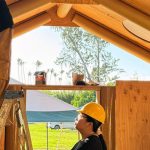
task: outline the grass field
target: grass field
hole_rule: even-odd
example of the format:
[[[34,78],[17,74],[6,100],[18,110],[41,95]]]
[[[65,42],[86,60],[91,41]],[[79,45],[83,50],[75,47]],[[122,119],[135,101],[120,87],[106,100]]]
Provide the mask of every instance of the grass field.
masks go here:
[[[48,146],[49,150],[71,150],[71,149],[73,146],[78,140],[78,134],[76,130],[66,129],[58,129],[60,130],[50,129],[49,127],[48,132]],[[29,126],[31,137],[32,142],[33,146],[33,149],[38,150],[42,150],[47,149],[47,130],[46,123],[40,123],[36,124],[37,123],[33,124],[29,124]]]

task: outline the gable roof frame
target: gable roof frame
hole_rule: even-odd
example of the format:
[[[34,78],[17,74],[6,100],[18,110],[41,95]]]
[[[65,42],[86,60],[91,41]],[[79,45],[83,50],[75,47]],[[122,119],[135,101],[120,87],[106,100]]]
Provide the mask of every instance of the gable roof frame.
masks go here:
[[[136,36],[126,29],[123,24],[123,21],[129,19],[135,23],[146,29],[145,34],[150,34],[150,18],[149,13],[146,8],[150,8],[150,5],[148,5],[147,1],[139,3],[143,3],[141,11],[137,5],[139,0],[134,0],[134,3],[129,0],[124,1],[124,0],[93,0],[88,1],[80,0],[76,1],[64,0],[57,0],[53,2],[60,2],[62,4],[52,3],[48,0],[36,0],[36,3],[34,0],[30,0],[30,5],[28,0],[22,0],[9,6],[12,13],[14,20],[15,25],[14,28],[14,37],[18,36],[35,28],[42,25],[59,25],[79,26],[85,29],[99,37],[111,43],[116,45],[121,48],[134,55],[149,63],[150,61],[150,42],[143,40],[140,36]],[[81,4],[82,3],[94,3],[99,3],[95,5],[86,4]],[[69,1],[73,4],[68,4]],[[80,4],[75,4],[79,2]]]

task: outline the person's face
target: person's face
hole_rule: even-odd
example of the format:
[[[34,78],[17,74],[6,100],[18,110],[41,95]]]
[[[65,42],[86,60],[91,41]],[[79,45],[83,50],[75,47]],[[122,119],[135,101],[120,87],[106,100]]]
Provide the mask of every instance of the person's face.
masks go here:
[[[81,131],[86,128],[86,126],[90,123],[88,122],[87,122],[86,117],[87,116],[81,113],[79,114],[78,114],[77,118],[75,120],[75,128],[80,131]]]

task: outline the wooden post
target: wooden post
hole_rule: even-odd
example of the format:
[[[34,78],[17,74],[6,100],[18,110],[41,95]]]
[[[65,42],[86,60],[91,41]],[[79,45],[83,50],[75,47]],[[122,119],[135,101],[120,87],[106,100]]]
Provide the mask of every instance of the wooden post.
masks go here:
[[[96,91],[96,101],[99,105],[100,103],[100,91]]]
[[[3,127],[0,139],[0,150],[5,150],[5,127]]]
[[[13,107],[12,105],[11,110],[9,116],[10,114],[10,120],[12,123],[11,125],[7,126],[6,127],[5,141],[6,139],[5,146],[5,150],[17,150],[18,144],[17,140],[18,141],[17,123],[15,114],[16,112],[15,107],[17,103],[17,100],[13,100]]]
[[[6,122],[7,119],[11,109],[12,103],[12,101],[10,100],[4,100],[0,110],[0,138],[3,133],[3,130],[5,126]]]

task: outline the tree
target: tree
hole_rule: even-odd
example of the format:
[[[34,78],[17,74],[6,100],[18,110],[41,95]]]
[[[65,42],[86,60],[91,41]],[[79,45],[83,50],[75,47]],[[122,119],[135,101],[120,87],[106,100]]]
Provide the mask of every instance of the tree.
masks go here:
[[[58,65],[62,65],[62,64],[66,66],[66,68],[69,68],[69,73],[73,72],[84,73],[85,77],[89,80],[94,80],[98,82],[102,81],[103,82],[105,83],[116,79],[119,78],[118,74],[124,70],[118,68],[117,64],[119,60],[112,57],[111,53],[105,50],[105,49],[108,44],[107,42],[87,32],[80,28],[74,28],[70,27],[68,28],[61,28],[58,30],[60,33],[64,42],[64,47],[60,53],[60,54],[59,58],[58,56],[55,63]]]
[[[58,74],[56,73],[53,74],[55,79],[55,85],[56,83]]]
[[[42,64],[42,61],[41,63],[38,59],[35,63],[36,67],[36,72],[38,69]]]
[[[80,91],[82,92],[78,92],[78,94],[75,94],[74,98],[71,102],[72,105],[76,107],[80,107],[89,102],[94,101],[95,101],[96,97],[96,95],[95,91]]]
[[[31,84],[31,78],[32,74],[29,70],[28,75],[28,84]]]
[[[25,62],[22,60],[20,63],[21,67],[22,77],[22,82],[26,83],[26,82],[25,69],[24,68]]]
[[[53,67],[51,70],[50,68],[50,75],[49,80],[51,84],[51,79],[54,72],[54,71]]]
[[[18,79],[20,82],[20,62],[23,61],[19,58],[17,59],[18,71]]]
[[[17,59],[18,71],[18,80],[22,82],[22,83],[26,83],[26,80],[24,66],[25,62],[20,58]]]

